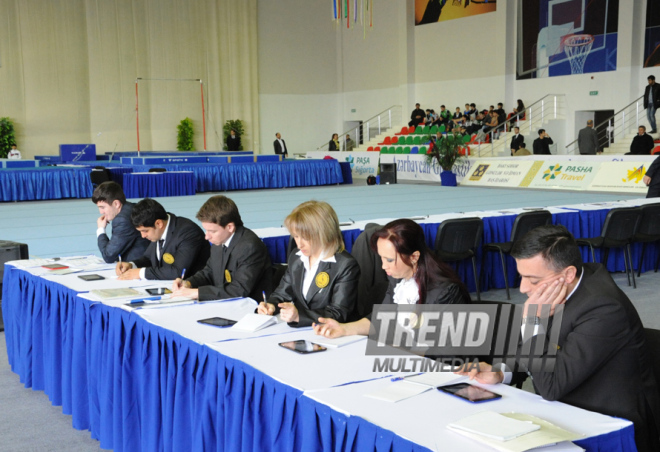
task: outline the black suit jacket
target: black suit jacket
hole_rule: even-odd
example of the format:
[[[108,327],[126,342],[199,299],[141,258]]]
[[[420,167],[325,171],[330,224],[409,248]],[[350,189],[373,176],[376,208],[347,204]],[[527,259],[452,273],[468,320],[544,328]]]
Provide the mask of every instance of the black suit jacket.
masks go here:
[[[199,301],[239,297],[250,297],[257,301],[262,301],[262,290],[269,294],[272,289],[271,284],[271,261],[266,246],[258,236],[251,230],[243,227],[238,227],[227,249],[223,246],[212,246],[209,259],[204,268],[188,279],[193,288],[198,288]],[[229,281],[226,275],[227,270],[229,274]]]
[[[132,262],[139,268],[146,267],[145,278],[151,280],[173,280],[181,277],[184,268],[188,274],[193,274],[202,269],[209,258],[210,252],[210,245],[205,239],[205,235],[202,229],[189,219],[169,213],[170,220],[160,261],[157,257],[157,242],[151,242],[142,257]],[[162,258],[166,253],[171,254],[175,260],[170,264],[166,263]]]
[[[112,228],[112,239],[105,233],[98,236],[97,241],[99,249],[103,258],[106,263],[113,263],[118,261],[118,256],[121,255],[123,261],[130,262],[142,256],[149,245],[149,240],[141,238],[141,235],[133,225],[131,221],[131,214],[134,204],[126,201],[122,206],[121,210],[111,222]]]
[[[554,372],[531,372],[535,389],[546,400],[555,400],[589,410],[630,420],[635,424],[635,437],[639,450],[659,450],[660,444],[657,435],[660,430],[660,400],[649,353],[646,349],[643,327],[637,312],[628,298],[613,281],[606,268],[599,264],[584,264],[584,275],[577,289],[566,302],[557,343],[551,345],[546,334],[540,334],[529,340],[543,340],[545,355],[551,346],[557,350]],[[648,434],[654,428],[658,429],[655,435]]]
[[[273,144],[274,146],[274,150],[275,154],[277,154],[288,155],[287,148],[285,141],[283,139],[281,140],[284,147],[284,149],[282,149],[282,147],[279,142],[280,141],[276,139]]]
[[[657,157],[652,163],[644,175],[651,177],[651,181],[649,186],[652,187],[660,185],[660,157]]]
[[[533,143],[533,154],[551,154],[549,147],[549,145],[553,144],[553,139],[549,138],[537,138]]]
[[[520,134],[516,135],[514,135],[511,141],[510,149],[514,150],[515,151],[519,149],[520,147],[524,142],[524,136]]]
[[[235,135],[233,139],[230,134],[229,136],[228,134],[226,141],[227,145],[227,149],[230,151],[236,151],[240,150],[241,144],[241,139],[239,135]]]
[[[336,262],[320,262],[315,278],[310,287],[306,298],[301,291],[305,272],[304,265],[297,253],[291,253],[288,260],[288,268],[279,285],[268,299],[268,303],[274,303],[277,311],[277,304],[281,302],[294,302],[299,314],[299,323],[289,323],[290,326],[297,327],[309,326],[321,317],[331,318],[343,323],[347,321],[349,314],[353,312],[356,306],[358,283],[360,275],[360,269],[354,258],[346,250],[334,255]],[[327,273],[329,281],[326,287],[320,287],[316,284],[318,275],[323,272]]]
[[[450,281],[443,277],[441,277],[440,281],[432,287],[427,290],[426,299],[424,304],[470,304],[470,298],[461,290],[460,286]],[[394,289],[401,279],[395,279],[388,276],[389,285],[384,298],[381,304],[393,304]]]
[[[660,107],[660,84],[656,83],[653,86],[647,84],[645,89],[643,103],[644,109],[648,108],[648,101],[649,91],[653,88],[653,97],[654,103],[656,108]]]
[[[644,135],[636,135],[633,140],[630,147],[630,154],[639,155],[650,155],[651,151],[654,149],[655,145],[653,138],[651,135],[645,133]]]

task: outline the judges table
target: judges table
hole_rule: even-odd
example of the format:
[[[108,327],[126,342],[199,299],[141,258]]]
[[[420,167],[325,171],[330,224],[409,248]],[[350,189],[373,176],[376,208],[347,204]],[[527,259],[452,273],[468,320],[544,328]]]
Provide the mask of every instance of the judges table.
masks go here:
[[[127,198],[162,197],[175,196],[191,196],[196,194],[196,182],[194,172],[190,171],[169,171],[167,172],[128,172],[123,174],[123,189]]]
[[[563,225],[577,238],[599,237],[605,219],[610,209],[621,207],[631,207],[657,202],[657,200],[640,198],[626,201],[546,207],[552,214],[552,223]],[[412,218],[423,227],[428,246],[433,250],[439,225],[447,219],[478,217],[484,221],[484,227],[482,244],[508,242],[510,238],[512,228],[517,215],[534,209],[517,208],[495,211],[480,211],[453,213]],[[484,254],[480,246],[477,250],[477,268],[481,276],[481,290],[485,291],[494,288],[505,288],[500,258],[498,253],[492,252]],[[285,228],[265,228],[256,231],[268,248],[271,259],[274,263],[285,263],[289,236]],[[347,251],[351,252],[354,242],[367,224],[372,223],[383,225],[396,218],[383,218],[357,222],[341,227]],[[472,266],[469,259],[458,264],[452,263],[460,277],[471,292],[476,291]],[[607,265],[609,272],[620,272],[625,271],[622,248],[610,249]],[[651,245],[646,248],[642,265],[642,272],[653,269],[658,255],[658,246]],[[505,256],[510,287],[515,287],[517,274],[514,258]],[[641,242],[631,246],[633,267],[637,268],[642,247]],[[584,262],[591,262],[591,255],[587,247],[581,249]],[[595,249],[596,262],[601,262],[601,249]]]
[[[4,169],[0,170],[0,201],[14,201],[43,200],[73,198],[90,198],[93,190],[89,174],[92,169],[83,167],[41,167],[39,168],[28,168]]]
[[[84,292],[96,288],[155,286],[152,282],[120,282],[111,278],[112,270],[94,270],[107,279],[85,283],[74,274],[42,276],[43,268],[23,270],[6,264],[3,285],[3,305],[9,363],[26,387],[45,391],[54,405],[62,405],[63,413],[72,415],[73,428],[90,430],[102,447],[117,451],[256,450],[296,451],[339,450],[420,451],[429,449],[485,451],[490,449],[444,428],[447,423],[482,410],[530,413],[585,437],[575,443],[588,450],[635,450],[631,422],[592,413],[501,385],[494,388],[504,398],[484,405],[473,405],[433,390],[394,404],[363,396],[390,383],[391,374],[373,372],[373,358],[365,355],[366,339],[321,353],[300,355],[277,346],[280,341],[314,337],[310,329],[293,329],[282,322],[251,334],[199,324],[199,319],[217,316],[237,320],[256,309],[256,302],[246,299],[158,306],[132,310],[122,308],[126,300],[100,302]]]

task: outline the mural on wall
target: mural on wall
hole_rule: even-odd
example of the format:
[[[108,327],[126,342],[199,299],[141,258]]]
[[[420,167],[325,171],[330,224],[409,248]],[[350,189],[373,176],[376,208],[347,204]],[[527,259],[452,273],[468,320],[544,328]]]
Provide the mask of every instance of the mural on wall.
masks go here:
[[[538,78],[616,70],[618,27],[618,14],[619,0],[527,0],[519,2],[517,45],[517,79]]]
[[[646,23],[644,53],[644,67],[660,66],[660,3],[647,0]]]
[[[496,0],[415,0],[415,25],[420,25],[467,17],[496,11]]]

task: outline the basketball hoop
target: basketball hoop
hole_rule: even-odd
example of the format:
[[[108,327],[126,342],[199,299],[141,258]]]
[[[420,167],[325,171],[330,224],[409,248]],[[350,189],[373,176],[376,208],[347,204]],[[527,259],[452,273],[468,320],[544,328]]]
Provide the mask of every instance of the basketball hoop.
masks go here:
[[[563,43],[564,47],[564,51],[569,60],[572,74],[583,74],[584,64],[594,42],[594,36],[587,34],[580,34],[578,35],[570,35],[564,38]]]

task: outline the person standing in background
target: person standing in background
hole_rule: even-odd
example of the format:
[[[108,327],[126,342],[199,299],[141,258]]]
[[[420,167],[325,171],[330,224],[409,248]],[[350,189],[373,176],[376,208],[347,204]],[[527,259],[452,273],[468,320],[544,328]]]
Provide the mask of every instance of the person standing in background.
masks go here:
[[[650,133],[656,133],[657,130],[655,116],[656,110],[660,105],[660,85],[656,84],[654,75],[650,75],[648,78],[648,84],[645,89],[643,104],[647,111],[647,118],[651,127]]]
[[[226,141],[227,145],[227,149],[230,151],[239,151],[241,147],[241,139],[240,137],[234,129],[232,129],[229,136],[228,136]]]
[[[332,136],[331,140],[329,142],[329,146],[328,150],[331,151],[339,151],[340,149],[340,145],[338,139],[338,134],[334,133]]]
[[[587,120],[587,126],[579,131],[578,138],[577,140],[578,144],[579,151],[581,155],[595,155],[598,151],[598,143],[597,136],[596,132],[593,127],[593,120]]]
[[[288,154],[286,144],[284,140],[281,137],[280,133],[275,133],[276,138],[277,139],[273,142],[275,154],[282,155],[283,155],[283,158],[288,158]]]
[[[9,159],[13,159],[17,160],[22,158],[21,152],[18,150],[16,145],[11,145],[11,149],[8,153],[7,158]]]
[[[544,154],[549,155],[551,154],[549,146],[552,144],[554,144],[551,138],[544,129],[539,129],[538,133],[540,137],[533,141],[533,154]]]

